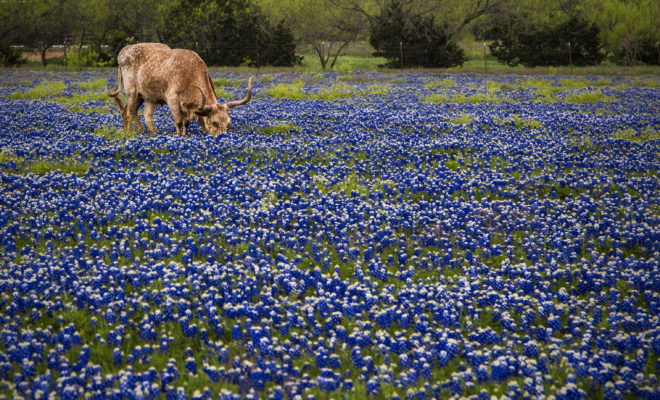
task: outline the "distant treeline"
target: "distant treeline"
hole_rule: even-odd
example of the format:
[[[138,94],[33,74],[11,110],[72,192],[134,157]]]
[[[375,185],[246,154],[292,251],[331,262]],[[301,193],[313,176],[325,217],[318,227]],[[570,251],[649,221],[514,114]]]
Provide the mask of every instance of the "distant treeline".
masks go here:
[[[21,64],[20,48],[39,52],[44,66],[48,61],[45,53],[54,46],[63,47],[66,55],[57,61],[74,66],[102,66],[115,64],[117,54],[124,45],[140,42],[162,42],[174,47],[196,50],[209,65],[288,66],[298,64],[302,58],[296,54],[296,47],[307,44],[315,52],[324,68],[332,68],[339,54],[353,41],[368,40],[374,49],[374,55],[387,58],[387,67],[448,67],[462,64],[467,57],[459,44],[466,40],[480,40],[489,45],[491,55],[509,65],[596,65],[606,61],[625,65],[660,64],[660,3],[656,0],[317,0],[179,0],[165,2],[158,0],[5,0],[0,3],[0,65]]]

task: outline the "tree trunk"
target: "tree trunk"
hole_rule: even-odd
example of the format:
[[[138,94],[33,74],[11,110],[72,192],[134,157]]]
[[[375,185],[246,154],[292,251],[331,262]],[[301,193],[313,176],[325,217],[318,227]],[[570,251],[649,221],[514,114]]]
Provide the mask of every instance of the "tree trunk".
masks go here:
[[[84,43],[85,35],[86,32],[84,27],[83,27],[80,38],[80,42],[78,47],[78,51],[81,51],[82,47]]]
[[[322,69],[326,70],[326,66],[328,59],[328,57],[326,57],[325,50],[323,45],[321,42],[317,42],[313,46],[319,57],[319,59],[321,63]]]
[[[41,50],[40,52],[41,56],[41,62],[44,67],[47,65],[46,53],[49,47],[50,47],[49,45],[45,45]]]
[[[330,69],[333,69],[339,54],[340,54],[343,49],[352,41],[350,40],[348,40],[344,42],[343,43],[335,53],[331,64]]]

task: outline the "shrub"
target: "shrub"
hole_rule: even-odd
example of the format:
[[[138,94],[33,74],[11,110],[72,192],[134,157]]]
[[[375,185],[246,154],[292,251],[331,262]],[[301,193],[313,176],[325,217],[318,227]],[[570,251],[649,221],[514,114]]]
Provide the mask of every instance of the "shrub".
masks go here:
[[[73,48],[66,56],[66,65],[70,67],[79,68],[97,66],[101,67],[110,65],[110,62],[103,60],[103,57],[100,57],[98,52],[91,48],[87,48],[79,49]]]
[[[585,20],[578,17],[573,17],[558,25],[531,26],[523,21],[521,17],[515,17],[496,25],[487,35],[493,42],[490,47],[491,53],[499,60],[510,66],[522,64],[528,67],[541,66],[556,66],[573,64],[579,66],[596,65],[601,63],[604,57],[599,37],[600,29],[594,24],[590,24]]]
[[[297,56],[295,53],[296,48],[294,36],[289,27],[285,23],[283,19],[273,28],[269,34],[268,42],[266,48],[263,63],[273,66],[289,66],[300,65],[302,62],[302,56]]]
[[[11,46],[9,44],[0,42],[0,65],[5,67],[10,66],[18,65],[24,63],[25,61],[22,57],[20,52],[18,49]]]
[[[282,66],[291,66],[299,63],[302,58],[295,56],[295,41],[290,29],[282,21],[273,28],[260,9],[246,0],[225,1],[209,0],[198,2],[186,0],[171,8],[169,14],[170,22],[162,32],[164,41],[173,47],[193,49],[210,65],[236,65],[259,66],[265,65]]]
[[[460,65],[465,61],[465,53],[450,38],[443,27],[435,22],[434,18],[418,16],[407,17],[403,5],[398,1],[393,1],[389,6],[385,14],[376,19],[370,30],[369,42],[377,50],[372,54],[377,57],[383,57],[388,60],[387,67],[395,68],[402,67],[450,67]]]

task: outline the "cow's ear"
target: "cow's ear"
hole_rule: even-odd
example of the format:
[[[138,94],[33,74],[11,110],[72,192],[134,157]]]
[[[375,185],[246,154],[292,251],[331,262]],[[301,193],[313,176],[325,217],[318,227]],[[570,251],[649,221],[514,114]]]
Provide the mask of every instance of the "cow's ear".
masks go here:
[[[197,115],[203,117],[207,116],[211,113],[212,109],[212,107],[211,106],[207,106],[200,110],[196,110],[195,113]]]

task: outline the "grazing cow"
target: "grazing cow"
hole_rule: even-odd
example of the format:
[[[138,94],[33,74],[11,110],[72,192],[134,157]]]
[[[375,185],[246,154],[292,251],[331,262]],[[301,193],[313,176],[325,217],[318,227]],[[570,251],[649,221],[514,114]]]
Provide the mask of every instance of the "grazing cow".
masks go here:
[[[125,130],[130,131],[134,120],[140,130],[144,128],[137,118],[137,111],[141,104],[145,103],[144,114],[147,125],[152,132],[157,133],[152,119],[156,105],[168,104],[175,123],[177,134],[187,135],[190,120],[198,120],[203,131],[207,132],[214,136],[232,129],[228,112],[230,108],[247,103],[251,99],[252,89],[250,78],[246,97],[240,100],[223,104],[218,103],[206,64],[195,52],[183,49],[170,49],[167,45],[152,43],[142,43],[123,47],[118,56],[118,89],[107,96],[114,97],[121,110]],[[124,106],[119,98],[122,84],[126,93],[126,105]]]

